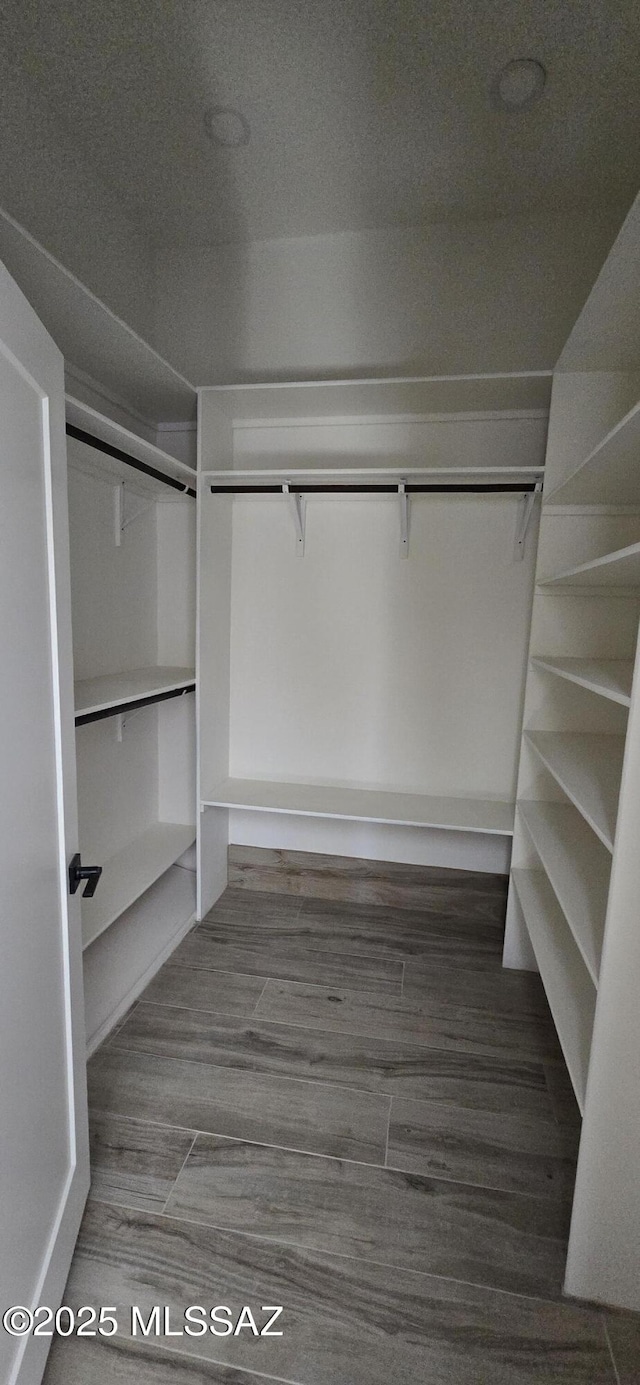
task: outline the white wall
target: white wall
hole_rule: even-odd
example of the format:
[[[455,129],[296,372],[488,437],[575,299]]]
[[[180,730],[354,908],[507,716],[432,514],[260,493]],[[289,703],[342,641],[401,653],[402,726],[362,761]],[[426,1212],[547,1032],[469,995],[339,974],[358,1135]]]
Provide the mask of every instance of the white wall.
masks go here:
[[[239,499],[233,505],[230,774],[237,777],[338,782],[446,795],[511,798],[515,790],[516,760],[532,582],[533,542],[523,563],[513,561],[518,501],[510,497],[412,497],[409,560],[400,559],[398,509],[393,499],[309,498],[304,559],[298,556],[289,508],[279,498]]]
[[[328,235],[223,246],[158,250],[155,257],[155,345],[196,384],[351,373],[435,373],[552,368],[622,220],[622,208],[598,217],[536,217]]]
[[[0,123],[0,205],[132,327],[148,337],[151,330],[151,261],[150,240],[132,219],[110,187],[103,182],[81,150],[53,118],[34,77],[29,77],[4,53],[0,53],[0,84],[2,91],[2,119]]]

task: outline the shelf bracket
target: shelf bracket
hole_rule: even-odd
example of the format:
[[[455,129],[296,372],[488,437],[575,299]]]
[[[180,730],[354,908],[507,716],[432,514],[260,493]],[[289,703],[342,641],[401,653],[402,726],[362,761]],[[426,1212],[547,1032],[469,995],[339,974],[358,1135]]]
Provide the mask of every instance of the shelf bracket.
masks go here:
[[[117,712],[114,718],[115,728],[115,738],[117,743],[123,743],[124,733],[129,722],[147,708],[141,707],[137,709],[131,709],[125,712]]]
[[[300,556],[304,556],[305,540],[305,500],[299,493],[291,491],[289,482],[285,482],[282,487],[283,495],[288,498],[294,521],[296,533],[296,548]]]
[[[124,490],[124,482],[120,482],[114,486],[114,538],[116,547],[121,547],[122,535],[124,527],[124,505],[125,501]]]
[[[409,499],[406,489],[406,481],[401,481],[398,487],[399,512],[400,522],[400,556],[407,559],[409,550]]]
[[[536,481],[535,489],[522,495],[519,506],[514,551],[514,559],[519,562],[524,559],[527,535],[531,520],[536,499],[542,488],[542,481]]]

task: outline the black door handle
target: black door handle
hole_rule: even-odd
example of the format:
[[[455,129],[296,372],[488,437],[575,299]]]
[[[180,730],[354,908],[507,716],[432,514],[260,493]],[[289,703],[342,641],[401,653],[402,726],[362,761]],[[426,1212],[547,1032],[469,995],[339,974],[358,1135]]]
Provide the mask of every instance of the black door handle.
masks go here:
[[[85,888],[83,892],[83,898],[88,898],[93,896],[102,873],[102,866],[96,866],[82,867],[81,857],[78,852],[73,858],[69,867],[69,890],[72,895],[76,893],[81,883],[86,882]]]

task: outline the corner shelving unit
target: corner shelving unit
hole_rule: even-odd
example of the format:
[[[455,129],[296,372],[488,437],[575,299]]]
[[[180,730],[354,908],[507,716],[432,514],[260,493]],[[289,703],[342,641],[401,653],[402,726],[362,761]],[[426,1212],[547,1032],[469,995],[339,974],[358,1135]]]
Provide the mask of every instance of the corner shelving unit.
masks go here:
[[[571,336],[554,374],[527,683],[504,957],[507,967],[538,966],[583,1118],[565,1281],[567,1294],[640,1310],[640,1199],[638,1195],[637,1152],[640,1127],[640,669],[640,373],[640,311],[628,286],[637,284],[640,255],[640,199],[635,204]]]

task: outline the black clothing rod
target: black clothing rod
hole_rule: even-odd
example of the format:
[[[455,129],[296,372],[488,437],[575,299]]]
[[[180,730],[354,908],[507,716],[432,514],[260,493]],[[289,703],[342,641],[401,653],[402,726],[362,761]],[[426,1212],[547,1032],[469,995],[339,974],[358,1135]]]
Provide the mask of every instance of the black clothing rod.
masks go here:
[[[139,471],[148,475],[185,495],[196,498],[196,490],[183,485],[180,481],[154,468],[111,444],[67,422],[66,427],[67,435],[96,449],[111,457],[124,463]]]
[[[191,683],[180,688],[160,692],[141,698],[118,704],[114,706],[86,713],[80,714],[75,717],[75,723],[76,727],[148,706],[181,696],[195,691],[195,683]]]
[[[282,485],[244,486],[228,484],[210,486],[211,494],[246,494],[250,495],[269,494],[331,494],[354,493],[390,494],[435,493],[530,493],[535,491],[540,482],[523,482],[510,483],[489,483],[481,484],[473,483],[456,485],[431,483],[406,483],[401,488],[399,484],[354,483],[350,484],[308,484],[291,483],[286,493]]]

